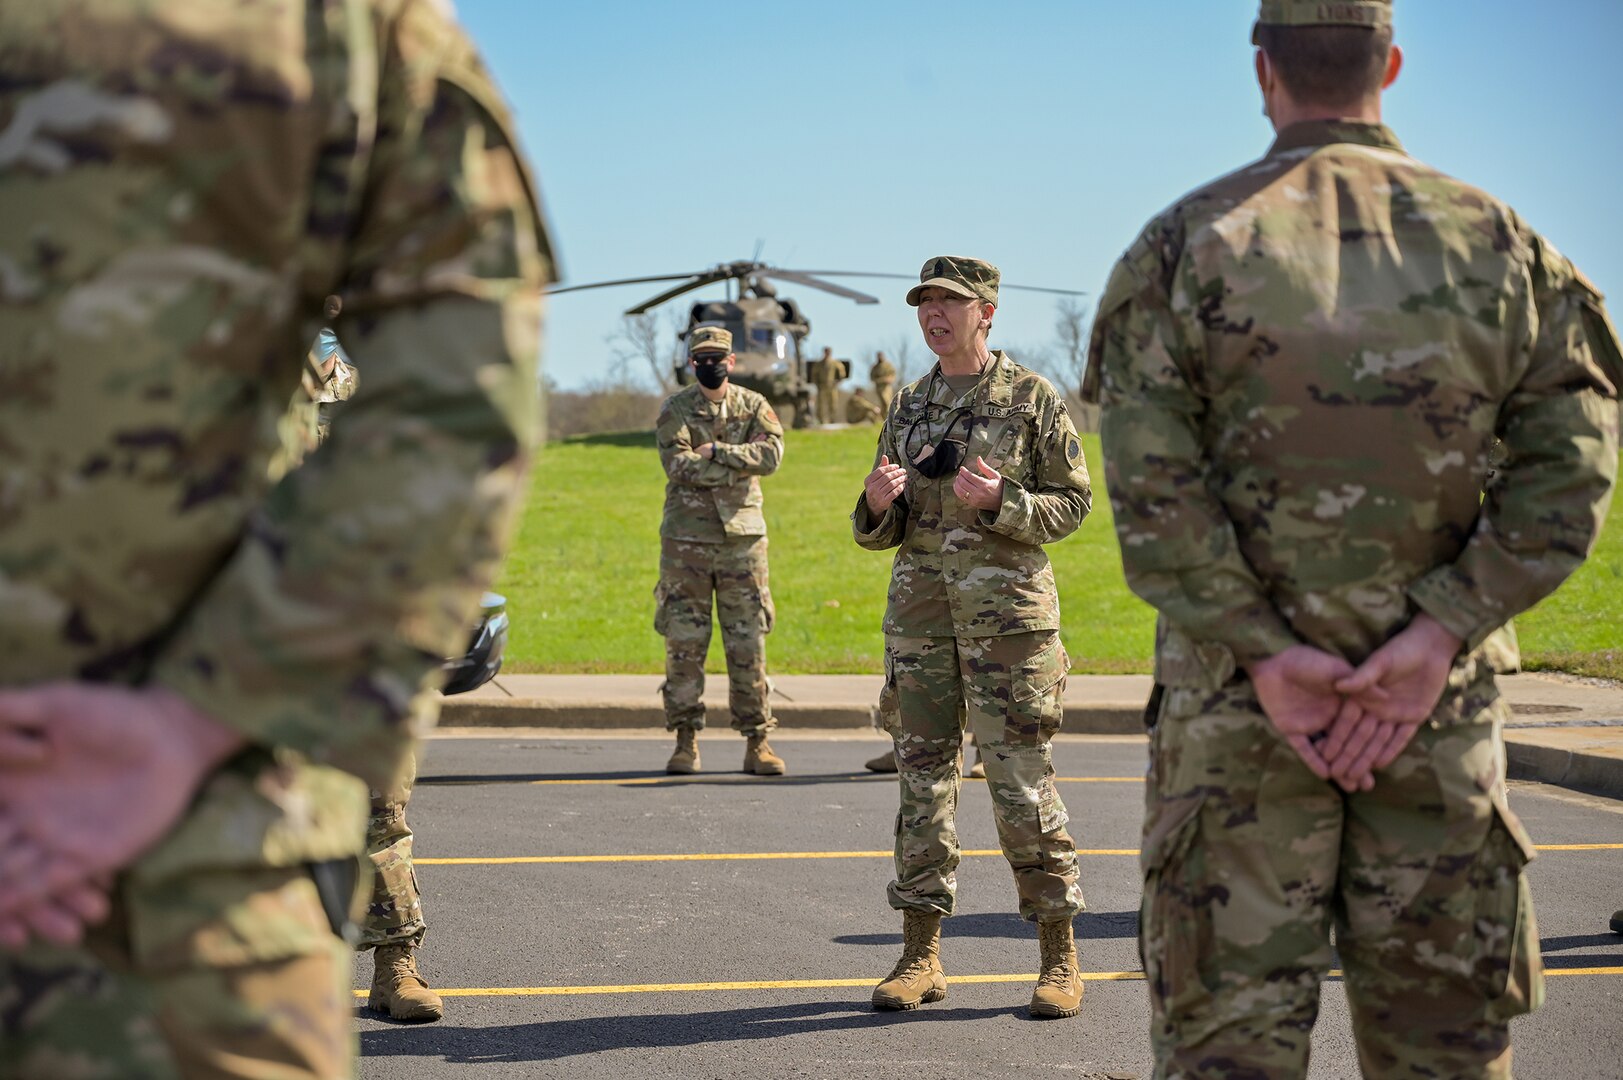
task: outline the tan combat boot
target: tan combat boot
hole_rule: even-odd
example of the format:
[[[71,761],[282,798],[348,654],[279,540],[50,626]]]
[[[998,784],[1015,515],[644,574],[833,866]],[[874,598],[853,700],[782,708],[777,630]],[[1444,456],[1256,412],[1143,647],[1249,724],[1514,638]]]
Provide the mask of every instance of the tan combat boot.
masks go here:
[[[433,1022],[443,1017],[442,999],[432,990],[417,969],[413,947],[404,945],[392,946],[378,946],[374,951],[374,976],[369,999],[369,1008],[376,1012],[385,1013],[395,1020],[415,1022]]]
[[[687,775],[697,773],[700,769],[700,757],[697,741],[696,729],[689,727],[678,727],[676,731],[676,748],[667,763],[665,771],[669,774]]]
[[[924,1003],[940,1001],[946,997],[947,983],[939,959],[940,926],[942,916],[938,913],[903,910],[903,953],[893,971],[873,992],[872,1001],[874,1008],[884,1010],[911,1010]]]
[[[866,762],[865,769],[878,773],[888,773],[893,774],[898,772],[898,766],[894,750],[888,750],[882,754]]]
[[[783,775],[787,772],[785,763],[770,747],[765,734],[749,735],[743,766],[743,771],[750,774],[768,776]]]
[[[1071,917],[1066,917],[1038,921],[1038,933],[1041,955],[1040,975],[1030,1003],[1030,1015],[1041,1018],[1063,1018],[1079,1014],[1083,991],[1073,934]]]

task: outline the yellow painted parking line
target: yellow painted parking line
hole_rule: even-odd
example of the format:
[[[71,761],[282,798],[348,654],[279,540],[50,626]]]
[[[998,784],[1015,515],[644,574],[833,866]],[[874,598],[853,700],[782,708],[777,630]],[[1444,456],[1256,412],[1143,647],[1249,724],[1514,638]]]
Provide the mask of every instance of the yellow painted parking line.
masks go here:
[[[744,981],[533,987],[461,988],[435,988],[435,992],[443,997],[508,996],[571,996],[674,992],[738,991],[780,989],[871,988],[877,980],[870,976],[860,978]],[[1035,982],[1038,976],[1031,974],[952,975],[949,980],[950,985]],[[1125,972],[1083,972],[1079,977],[1086,981],[1143,981],[1144,975],[1139,971]],[[355,990],[355,997],[367,996],[369,990]]]
[[[668,993],[843,988],[868,988],[875,985],[875,977],[860,978],[633,984],[611,985],[468,988],[435,988],[440,997],[498,997],[615,995],[646,993]],[[1020,974],[954,975],[949,977],[949,986],[1036,982],[1036,973]],[[1546,970],[1546,976],[1623,976],[1623,966]],[[1079,977],[1084,981],[1142,981],[1145,975],[1140,971],[1082,972]],[[369,990],[354,990],[356,998],[367,996]],[[1332,970],[1328,977],[1341,978],[1342,971]]]
[[[891,858],[894,853],[889,850],[853,851],[614,854],[539,856],[441,858],[423,857],[413,859],[416,865],[503,865],[722,861],[773,860],[809,860]],[[1544,845],[1536,847],[1540,852],[1623,850],[1623,843]],[[1076,855],[1095,857],[1138,857],[1139,849],[1078,849]],[[960,852],[962,857],[993,857],[1003,854],[999,849],[973,849]]]
[[[668,862],[888,858],[894,856],[891,850],[867,851],[797,852],[752,852],[545,856],[446,858],[414,858],[415,865],[501,865],[642,862]],[[1138,849],[1079,849],[1076,854],[1086,856],[1138,856]],[[962,857],[986,857],[1003,855],[1000,849],[974,849],[960,852]]]
[[[583,778],[555,778],[527,781],[531,786],[628,785],[662,785],[748,783],[760,782],[762,778],[744,774],[733,776],[727,774],[713,775],[699,774],[685,777],[645,776],[614,778],[593,777]],[[1109,777],[1054,777],[1057,783],[1143,783],[1145,778],[1140,775]],[[985,782],[985,778],[963,777],[964,782]],[[860,778],[878,774],[856,773],[851,776]],[[469,780],[462,783],[482,783],[485,781]],[[770,779],[765,783],[777,782]]]

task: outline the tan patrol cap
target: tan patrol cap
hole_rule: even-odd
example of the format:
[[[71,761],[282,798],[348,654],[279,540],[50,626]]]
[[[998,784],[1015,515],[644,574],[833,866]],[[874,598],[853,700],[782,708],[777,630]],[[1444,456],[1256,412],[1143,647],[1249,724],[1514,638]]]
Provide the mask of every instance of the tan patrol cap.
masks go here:
[[[1262,0],[1259,15],[1253,31],[1253,44],[1257,43],[1257,28],[1264,25],[1281,26],[1349,26],[1375,29],[1391,26],[1393,19],[1392,0]]]
[[[996,306],[998,302],[998,287],[1001,275],[997,267],[982,260],[964,257],[941,256],[925,261],[920,272],[920,283],[907,291],[906,302],[911,306],[919,307],[919,295],[927,287],[939,287],[964,298],[977,298]]]
[[[701,325],[690,333],[688,341],[688,353],[692,355],[702,352],[717,352],[730,355],[733,351],[733,340],[730,331],[721,326]]]

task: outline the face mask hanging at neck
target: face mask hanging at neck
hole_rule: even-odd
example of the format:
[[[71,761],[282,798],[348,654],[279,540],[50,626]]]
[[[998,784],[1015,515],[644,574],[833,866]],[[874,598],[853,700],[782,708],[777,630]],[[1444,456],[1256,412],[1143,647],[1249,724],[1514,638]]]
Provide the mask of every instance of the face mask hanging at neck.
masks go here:
[[[913,462],[914,467],[924,477],[934,480],[950,473],[955,473],[962,463],[967,445],[961,440],[943,438],[935,444],[926,447]]]
[[[925,478],[934,480],[956,472],[966,459],[968,437],[973,429],[973,415],[966,409],[957,409],[949,413],[940,438],[933,443],[927,444],[910,457],[913,467]],[[909,429],[905,442],[911,443],[913,433],[925,422],[920,419]],[[963,437],[953,437],[961,422],[963,427]]]

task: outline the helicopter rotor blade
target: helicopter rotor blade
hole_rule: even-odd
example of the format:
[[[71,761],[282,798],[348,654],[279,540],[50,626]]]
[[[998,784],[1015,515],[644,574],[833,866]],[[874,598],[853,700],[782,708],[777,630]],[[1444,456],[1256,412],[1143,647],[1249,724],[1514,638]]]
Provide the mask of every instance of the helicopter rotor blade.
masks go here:
[[[639,315],[672,299],[685,293],[734,277],[733,273],[712,271],[692,278],[684,283],[659,294],[625,311],[625,315]]]
[[[859,304],[877,304],[881,301],[876,297],[819,279],[805,272],[774,269],[763,269],[758,271],[759,275],[792,282],[821,290],[853,301]]]
[[[547,290],[548,295],[558,295],[564,293],[600,288],[667,281],[683,280],[694,277],[697,272],[611,280],[570,286]]]

